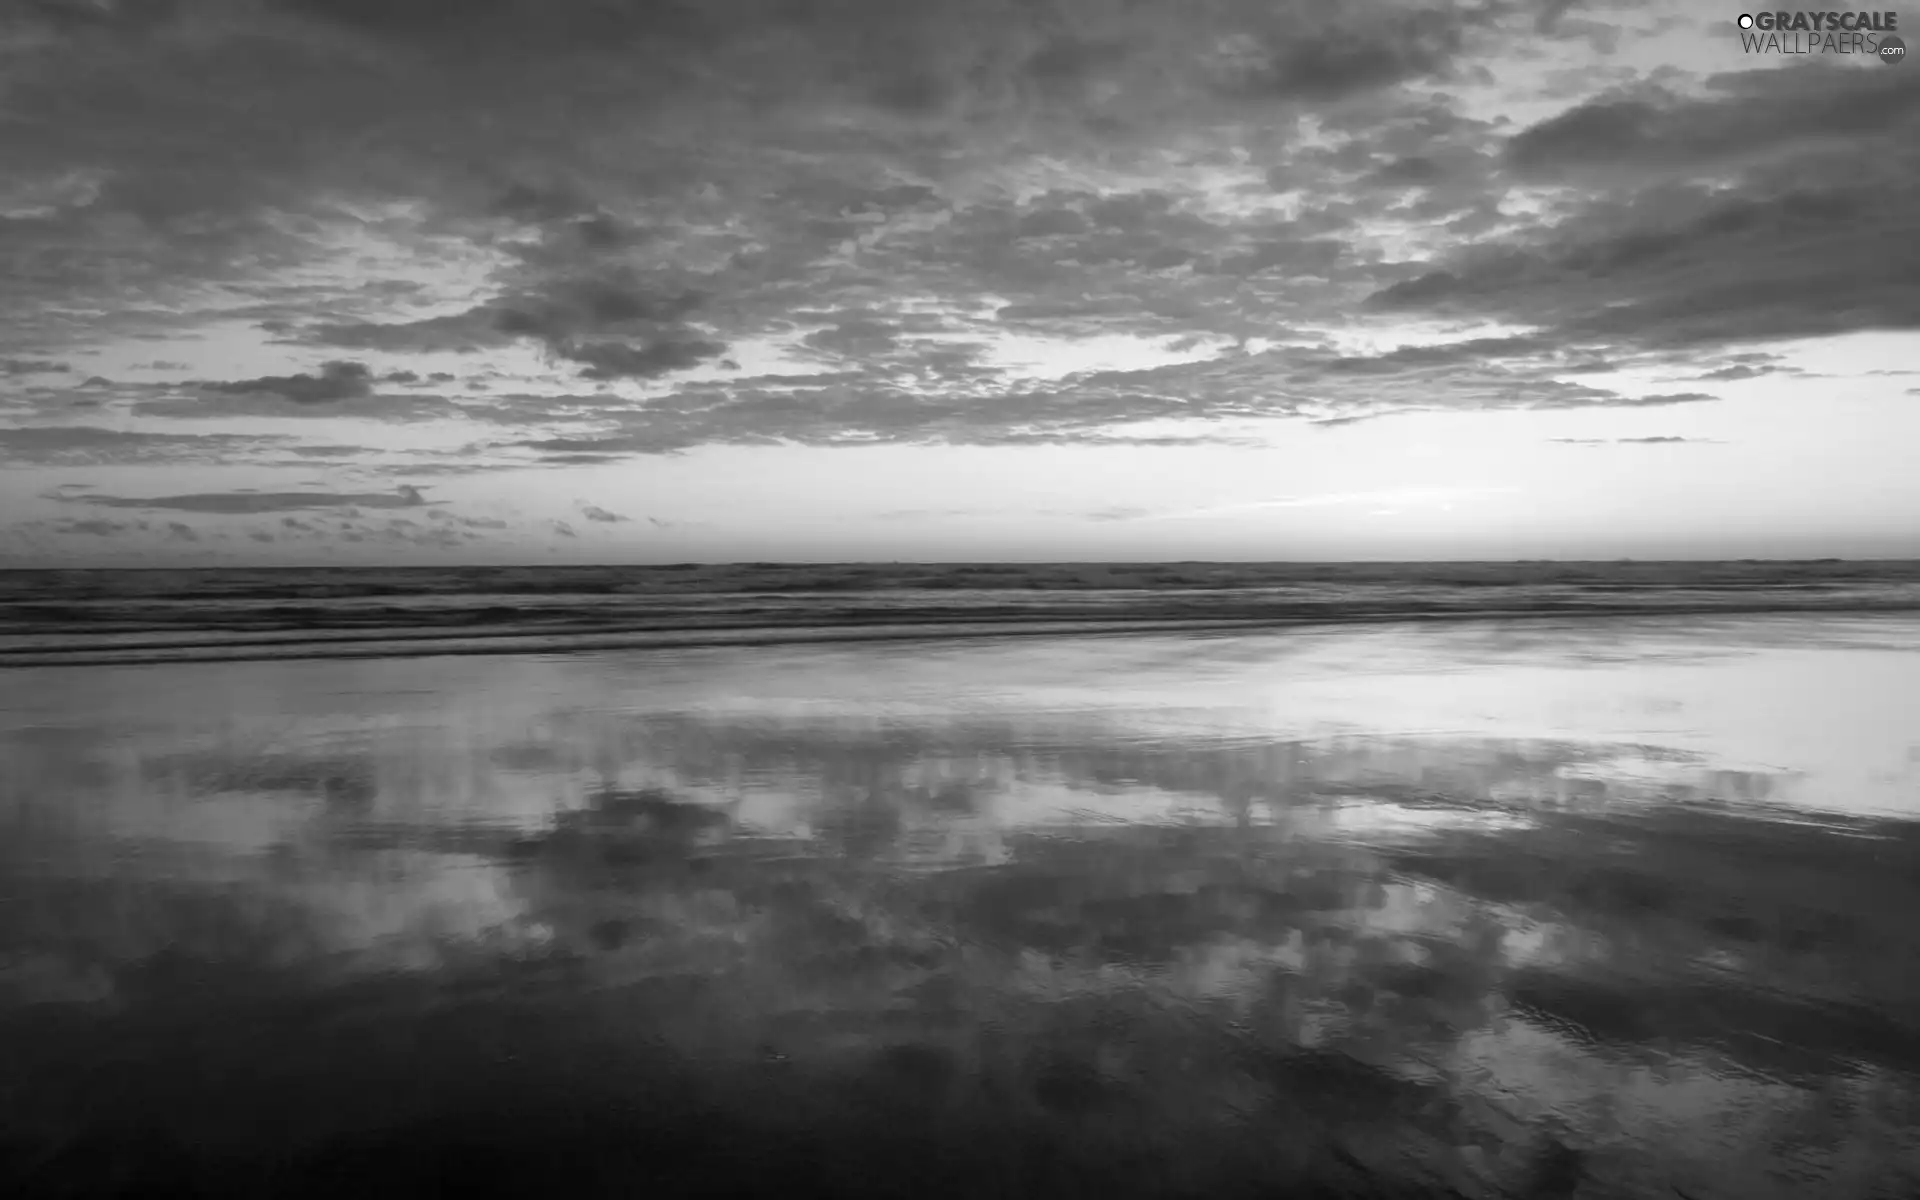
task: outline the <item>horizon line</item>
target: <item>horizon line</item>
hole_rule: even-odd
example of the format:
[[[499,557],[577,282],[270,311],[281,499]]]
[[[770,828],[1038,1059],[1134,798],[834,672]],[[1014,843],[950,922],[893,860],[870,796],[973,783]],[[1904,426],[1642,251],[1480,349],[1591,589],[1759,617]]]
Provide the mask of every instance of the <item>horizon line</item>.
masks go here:
[[[1870,556],[1795,558],[1756,557],[1650,558],[1619,556],[1610,558],[1424,559],[1301,559],[1279,558],[1243,559],[917,559],[819,560],[807,559],[679,560],[652,562],[570,562],[351,564],[316,562],[310,563],[90,566],[0,566],[0,574],[61,571],[301,571],[312,570],[371,571],[683,569],[691,567],[742,568],[919,567],[979,567],[1104,566],[1108,567],[1203,566],[1507,566],[1540,565],[1573,566],[1752,564],[1764,565],[1920,564],[1920,556]]]

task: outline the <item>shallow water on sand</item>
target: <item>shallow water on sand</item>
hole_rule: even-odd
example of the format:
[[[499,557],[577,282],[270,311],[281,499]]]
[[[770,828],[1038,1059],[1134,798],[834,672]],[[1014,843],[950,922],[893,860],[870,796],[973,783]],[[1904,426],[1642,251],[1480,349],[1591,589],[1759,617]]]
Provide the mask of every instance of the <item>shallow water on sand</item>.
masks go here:
[[[0,672],[0,1177],[9,1194],[401,1194],[516,1186],[562,1194],[1123,1195],[1906,1196],[1920,1188],[1920,617],[1799,616],[1358,626],[1280,632],[733,648],[564,655],[64,667]]]

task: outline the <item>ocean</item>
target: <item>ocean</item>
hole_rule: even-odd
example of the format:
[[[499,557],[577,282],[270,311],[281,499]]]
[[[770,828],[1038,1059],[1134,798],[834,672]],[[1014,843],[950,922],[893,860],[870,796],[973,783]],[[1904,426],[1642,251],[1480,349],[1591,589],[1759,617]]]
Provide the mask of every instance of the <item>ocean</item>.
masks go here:
[[[608,567],[330,568],[89,571],[0,571],[0,665],[257,657],[488,653],[708,644],[1273,626],[1277,624],[1545,616],[1911,610],[1920,608],[1920,562],[1818,562],[974,564],[759,564]]]
[[[472,1189],[566,1195],[1644,1197],[1906,1197],[1920,1185],[1920,564],[1547,564],[842,566],[7,573],[0,591],[0,1187],[9,1195],[429,1195]]]

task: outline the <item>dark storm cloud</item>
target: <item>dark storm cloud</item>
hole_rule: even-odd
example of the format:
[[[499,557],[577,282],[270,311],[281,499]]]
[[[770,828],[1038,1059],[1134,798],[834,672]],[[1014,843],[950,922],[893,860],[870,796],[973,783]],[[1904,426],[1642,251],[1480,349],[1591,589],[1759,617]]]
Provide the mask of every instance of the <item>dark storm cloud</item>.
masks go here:
[[[231,395],[274,395],[296,404],[322,404],[367,397],[373,393],[373,377],[366,364],[349,361],[333,361],[324,363],[317,374],[304,373],[287,376],[270,376],[249,380],[200,384],[206,391]]]
[[[57,495],[62,501],[108,507],[170,510],[216,514],[249,514],[327,508],[417,508],[427,503],[417,488],[402,485],[394,494],[371,493],[292,492],[284,493],[240,492],[194,494],[141,498],[92,493]]]

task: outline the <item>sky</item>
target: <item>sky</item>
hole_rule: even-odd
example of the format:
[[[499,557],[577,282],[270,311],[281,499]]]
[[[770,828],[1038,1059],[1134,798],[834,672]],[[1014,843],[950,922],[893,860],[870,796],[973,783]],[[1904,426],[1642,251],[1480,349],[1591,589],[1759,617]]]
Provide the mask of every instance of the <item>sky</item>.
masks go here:
[[[1752,54],[1741,45],[1737,6],[1687,0],[510,0],[0,0],[0,566],[378,565],[773,560],[1511,559],[1920,556],[1920,67],[1860,53]]]

